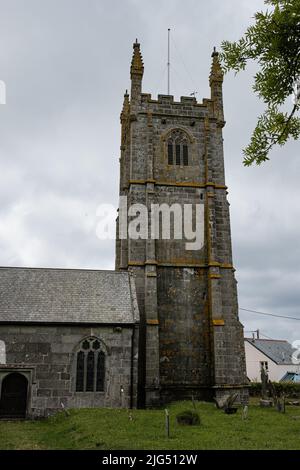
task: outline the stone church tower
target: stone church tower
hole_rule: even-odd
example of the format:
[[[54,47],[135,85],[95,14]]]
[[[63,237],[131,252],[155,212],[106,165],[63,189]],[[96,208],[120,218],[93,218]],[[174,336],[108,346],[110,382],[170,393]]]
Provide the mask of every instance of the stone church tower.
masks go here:
[[[159,95],[156,101],[148,94],[142,93],[142,82],[144,69],[139,42],[133,44],[133,56],[131,66],[131,94],[125,93],[121,121],[120,196],[127,196],[128,209],[132,204],[143,204],[148,209],[150,218],[152,204],[204,205],[204,245],[199,250],[187,250],[185,239],[142,239],[118,237],[121,213],[117,221],[116,270],[129,270],[134,275],[141,318],[140,335],[138,394],[140,406],[150,406],[174,399],[219,397],[232,391],[238,391],[242,400],[247,397],[243,334],[243,330],[238,317],[237,289],[232,261],[229,206],[227,199],[227,188],[225,184],[222,130],[225,124],[223,110],[222,86],[223,76],[217,52],[213,51],[210,78],[211,97],[199,104],[194,97],[181,97],[180,102],[175,102],[172,95]]]

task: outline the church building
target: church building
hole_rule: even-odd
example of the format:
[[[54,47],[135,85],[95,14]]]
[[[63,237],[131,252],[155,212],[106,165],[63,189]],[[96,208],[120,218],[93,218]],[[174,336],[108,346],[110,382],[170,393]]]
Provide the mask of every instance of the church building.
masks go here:
[[[120,207],[117,226],[115,271],[32,268],[0,268],[0,418],[43,417],[64,408],[95,407],[154,407],[173,400],[194,399],[210,399],[237,391],[241,403],[247,400],[243,329],[238,317],[237,289],[232,259],[229,209],[225,181],[222,131],[224,124],[222,88],[223,76],[217,52],[213,51],[210,78],[211,97],[198,104],[195,97],[182,97],[177,103],[171,95],[159,95],[156,100],[141,90],[144,68],[139,42],[135,41],[131,69],[131,93],[125,93],[121,119],[120,200],[126,200],[127,208],[136,205],[146,208],[150,221],[154,206],[181,210],[200,208],[203,242],[198,249],[188,249],[186,233],[183,237],[131,237],[122,233],[124,214]],[[129,210],[125,214],[126,226],[133,220]],[[169,215],[175,225],[176,213]]]

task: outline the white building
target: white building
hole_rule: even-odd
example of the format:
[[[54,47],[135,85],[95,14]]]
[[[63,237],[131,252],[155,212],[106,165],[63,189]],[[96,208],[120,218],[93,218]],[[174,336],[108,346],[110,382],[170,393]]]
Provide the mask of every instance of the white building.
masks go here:
[[[284,340],[255,339],[245,338],[245,343],[246,365],[248,379],[253,382],[261,382],[261,369],[264,368],[268,375],[269,380],[276,382],[278,382],[288,373],[300,373],[300,365],[294,364],[292,358],[293,352],[296,351],[292,348],[291,344]]]

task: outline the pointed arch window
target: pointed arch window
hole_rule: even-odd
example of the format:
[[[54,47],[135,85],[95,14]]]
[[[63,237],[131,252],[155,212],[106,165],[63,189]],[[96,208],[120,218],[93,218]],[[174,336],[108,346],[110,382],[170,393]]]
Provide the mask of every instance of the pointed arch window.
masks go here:
[[[179,129],[175,129],[169,136],[167,142],[168,164],[170,165],[189,166],[189,141],[187,136],[184,132]]]
[[[104,391],[105,377],[105,354],[101,349],[101,343],[97,338],[91,337],[84,340],[80,345],[79,349],[76,354],[76,392],[99,392]]]

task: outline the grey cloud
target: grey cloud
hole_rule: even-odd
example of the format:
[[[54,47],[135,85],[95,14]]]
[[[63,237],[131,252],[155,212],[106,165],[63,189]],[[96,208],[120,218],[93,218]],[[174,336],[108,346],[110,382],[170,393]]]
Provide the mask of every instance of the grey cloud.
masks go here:
[[[117,204],[118,191],[120,134],[119,119],[123,94],[130,84],[129,73],[133,41],[137,37],[141,43],[145,66],[143,89],[153,95],[166,92],[167,27],[171,27],[171,91],[177,97],[196,91],[198,101],[209,95],[208,79],[213,45],[218,47],[223,39],[237,40],[250,22],[255,10],[263,8],[263,0],[236,0],[201,2],[194,0],[154,0],[88,0],[0,0],[0,78],[7,84],[7,106],[0,105],[0,265],[14,265],[107,268],[114,267],[114,242],[97,240],[95,229],[97,223],[96,208],[101,202]],[[243,307],[300,317],[298,288],[300,255],[299,250],[300,217],[299,210],[299,144],[292,143],[274,153],[270,162],[259,168],[246,169],[242,165],[242,148],[247,144],[257,116],[264,109],[251,90],[255,65],[236,77],[231,73],[225,78],[224,95],[227,124],[224,131],[226,171],[231,207],[233,250],[239,289],[239,305]],[[259,328],[269,336],[297,339],[298,323],[264,317],[241,312],[241,319],[247,330]]]

